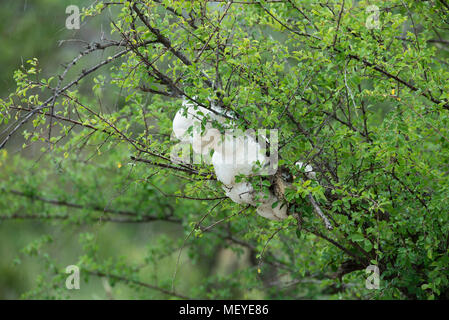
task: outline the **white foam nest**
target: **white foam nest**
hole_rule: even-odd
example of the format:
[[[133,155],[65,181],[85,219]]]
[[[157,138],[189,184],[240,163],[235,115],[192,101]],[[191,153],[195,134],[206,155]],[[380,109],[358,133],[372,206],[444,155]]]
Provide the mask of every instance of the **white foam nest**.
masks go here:
[[[230,198],[234,202],[240,204],[249,204],[256,207],[259,202],[256,212],[261,216],[268,219],[273,220],[279,221],[287,218],[287,206],[283,206],[280,202],[276,204],[273,209],[273,205],[279,200],[270,192],[269,197],[264,197],[264,193],[258,193],[258,200],[256,197],[254,190],[252,186],[249,182],[241,182],[228,186],[223,186],[226,196]]]
[[[192,145],[194,152],[204,155],[209,154],[211,150],[216,148],[220,137],[220,131],[212,127],[213,121],[223,122],[224,118],[217,114],[203,107],[199,106],[195,107],[194,104],[184,100],[183,103],[183,108],[177,112],[173,120],[173,131],[176,138],[184,142],[188,142]],[[205,116],[207,120],[203,129],[202,123]],[[189,132],[190,126],[193,129]]]
[[[303,162],[300,161],[295,163],[295,165],[301,170],[304,167],[304,169],[304,171],[306,175],[309,179],[311,179],[315,180],[316,178],[316,174],[313,170],[313,167],[310,165],[306,165],[305,168]]]
[[[253,205],[255,204],[254,197],[254,190],[252,186],[249,182],[239,182],[241,183],[237,183],[230,186],[223,185],[223,188],[227,197],[228,197],[234,202],[240,204],[249,204]]]
[[[257,168],[262,169],[268,162],[265,151],[253,136],[247,134],[235,135],[228,134],[223,137],[217,129],[212,126],[213,120],[224,124],[224,117],[220,116],[222,110],[213,106],[212,108],[216,113],[205,108],[184,100],[182,109],[177,112],[173,120],[173,131],[175,136],[182,141],[190,143],[195,153],[204,155],[214,151],[211,161],[218,180],[222,182],[225,193],[233,202],[240,204],[249,204],[253,206],[258,206],[257,213],[263,217],[273,220],[281,220],[287,218],[287,207],[279,203],[273,208],[274,203],[279,200],[271,192],[267,198],[260,194],[256,197],[253,187],[249,182],[242,182],[236,183],[235,179],[237,175],[252,176]],[[207,120],[203,127],[202,123],[205,116]]]
[[[238,175],[242,175],[249,176],[253,175],[253,169],[258,168],[256,167],[262,168],[268,161],[264,151],[254,139],[254,138],[248,135],[242,135],[237,137],[229,136],[225,136],[224,141],[220,141],[212,157],[212,162],[218,180],[227,185],[235,184],[235,177]]]
[[[193,150],[196,153],[204,155],[209,154],[211,150],[215,150],[220,140],[221,135],[218,129],[214,128],[209,128],[203,133],[197,131],[199,130],[195,130],[191,141]]]
[[[188,130],[191,126],[194,129],[201,128],[201,123],[204,116],[212,113],[211,111],[203,107],[199,106],[195,108],[193,105],[184,101],[183,106],[176,114],[173,120],[173,131],[176,137],[177,138],[182,141],[187,141],[191,142],[193,134],[188,132]]]
[[[257,208],[257,213],[261,216],[271,220],[275,220],[279,221],[288,218],[287,211],[287,206],[278,201],[277,197],[270,192],[270,193],[267,199],[264,198],[260,199],[261,203]],[[279,202],[275,205],[273,205],[277,202]]]

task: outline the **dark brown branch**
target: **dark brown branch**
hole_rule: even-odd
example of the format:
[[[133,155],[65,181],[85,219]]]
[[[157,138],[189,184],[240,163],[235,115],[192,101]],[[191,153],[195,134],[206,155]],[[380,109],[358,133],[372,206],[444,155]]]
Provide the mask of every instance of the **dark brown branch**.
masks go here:
[[[60,200],[50,199],[35,195],[31,195],[20,191],[14,190],[6,190],[5,192],[18,196],[28,198],[32,200],[37,200],[46,203],[58,206],[63,206],[76,209],[84,209],[102,212],[104,213],[122,215],[135,217],[139,217],[139,214],[135,212],[129,211],[110,209],[102,206],[94,205],[83,205]],[[167,217],[162,217],[142,216],[142,219],[147,219],[144,221],[152,221],[161,220],[178,223],[180,220],[175,218]]]
[[[182,294],[172,291],[163,288],[150,284],[131,279],[116,275],[104,273],[99,271],[86,270],[82,270],[92,275],[114,279],[123,282],[130,284],[136,285],[157,291],[164,294],[182,299],[187,300],[191,300],[193,299]]]
[[[211,180],[216,180],[215,175],[214,173],[200,173],[196,170],[192,168],[184,167],[179,167],[168,164],[160,163],[156,163],[146,159],[141,158],[137,158],[133,156],[131,156],[131,160],[145,163],[163,168],[175,170],[188,173],[190,174],[199,175],[207,178]]]

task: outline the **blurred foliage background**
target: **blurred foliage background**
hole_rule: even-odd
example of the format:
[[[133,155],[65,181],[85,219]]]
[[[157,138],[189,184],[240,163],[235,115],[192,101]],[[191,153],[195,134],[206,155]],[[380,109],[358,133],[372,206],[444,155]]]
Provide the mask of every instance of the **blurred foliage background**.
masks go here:
[[[40,221],[7,220],[0,222],[0,299],[16,299],[35,288],[40,279],[44,269],[41,261],[21,255],[25,247],[34,241],[39,241],[43,235],[51,234],[57,240],[50,246],[52,255],[63,265],[75,264],[80,252],[79,234],[86,232],[96,232],[99,245],[104,255],[125,256],[130,259],[129,263],[137,261],[147,253],[149,243],[165,237],[177,239],[183,236],[181,227],[164,223],[146,224],[108,224],[92,228],[67,226]],[[4,97],[14,90],[13,72],[23,65],[25,61],[37,56],[44,75],[50,75],[62,70],[62,65],[72,59],[79,51],[80,46],[70,40],[75,38],[87,41],[99,40],[102,31],[109,35],[109,23],[105,17],[102,21],[95,20],[87,25],[84,21],[81,30],[66,30],[65,22],[68,16],[65,12],[67,5],[75,4],[81,7],[90,5],[93,1],[85,0],[76,1],[64,0],[2,0],[0,14],[0,38],[2,42],[0,60],[0,96]],[[111,298],[110,285],[105,280],[93,278],[89,283],[83,283],[81,290],[66,291],[70,298],[83,299],[133,298],[134,290],[119,284],[114,296]],[[39,151],[33,147],[22,150],[23,137],[18,134],[7,148],[9,156],[21,154],[35,161],[30,161],[29,171],[17,168],[27,178],[32,179],[32,170],[41,172],[42,168],[36,167]],[[181,287],[191,285],[205,272],[213,266],[207,264],[192,266],[185,262],[180,271]],[[159,275],[168,278],[172,275],[173,270],[164,266],[174,266],[177,256],[174,254],[160,261],[162,267],[158,270],[146,270],[146,279]],[[6,162],[0,165],[0,178],[5,182],[13,169],[11,165],[6,172]],[[160,298],[164,296],[154,292],[154,298]],[[57,188],[62,185],[53,180]]]
[[[139,1],[143,15],[128,2],[114,12],[114,3],[88,10],[79,32],[65,29],[66,8],[70,3],[82,7],[99,1],[23,0],[2,0],[0,14],[0,36],[3,44],[0,59],[0,95],[2,99],[1,130],[12,120],[20,103],[32,107],[51,96],[54,83],[45,78],[57,75],[88,43],[131,36],[136,38],[124,41],[130,50],[124,62],[109,59],[114,49],[96,50],[70,70],[66,82],[105,58],[112,63],[96,74],[89,75],[58,101],[58,116],[64,117],[53,132],[46,132],[47,114],[41,114],[21,128],[0,155],[0,299],[30,298],[149,299],[172,297],[169,292],[176,272],[176,291],[200,298],[308,298],[312,299],[377,298],[449,298],[449,233],[447,209],[449,148],[447,134],[449,119],[447,25],[449,6],[442,0],[437,7],[427,2],[399,1],[381,3],[384,27],[374,31],[365,26],[367,1],[306,1],[302,3],[316,22],[312,22],[292,1],[251,2],[244,10],[234,5],[226,18],[225,3],[201,1]],[[201,167],[192,175],[176,172],[166,155],[171,146],[172,119],[182,103],[170,83],[151,73],[149,59],[170,76],[176,76],[186,92],[205,103],[211,96],[219,100],[215,86],[204,86],[202,69],[170,55],[177,52],[146,26],[142,17],[148,18],[191,58],[201,56],[203,70],[225,74],[229,85],[222,102],[249,118],[250,128],[280,128],[285,144],[280,158],[290,185],[284,195],[290,209],[304,218],[270,221],[257,215],[254,207],[241,208],[224,196],[221,185],[210,176],[210,166]],[[365,266],[374,264],[383,267],[384,287],[376,292],[365,289]],[[81,290],[65,290],[63,266],[83,265]],[[337,228],[329,232],[315,215],[316,207],[308,203],[308,195],[318,198]],[[318,179],[309,178],[294,163],[308,156],[317,169]],[[253,177],[252,183],[265,190],[279,182]],[[146,157],[138,165],[130,159],[159,155],[166,162],[154,163]],[[294,22],[300,29],[293,31],[278,21]],[[111,134],[110,128],[117,128],[130,135]],[[223,54],[223,64],[219,66],[220,55],[213,52],[213,45]],[[135,137],[146,150],[139,149],[131,142]],[[6,98],[15,91],[16,101]],[[142,46],[135,49],[131,40]],[[142,23],[134,24],[138,15]]]

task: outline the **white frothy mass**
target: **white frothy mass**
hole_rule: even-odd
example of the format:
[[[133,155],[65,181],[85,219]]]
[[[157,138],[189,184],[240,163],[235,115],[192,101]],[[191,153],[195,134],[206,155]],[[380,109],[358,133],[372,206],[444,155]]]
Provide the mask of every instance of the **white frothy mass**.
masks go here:
[[[205,155],[213,151],[212,162],[217,179],[223,183],[223,188],[227,197],[237,204],[247,204],[257,206],[257,212],[260,216],[272,220],[282,220],[287,218],[287,207],[271,192],[267,195],[255,192],[251,183],[244,181],[236,183],[236,177],[240,175],[248,177],[254,175],[269,162],[264,150],[252,135],[247,134],[233,135],[227,134],[223,137],[217,129],[213,127],[213,121],[224,123],[224,117],[205,108],[184,100],[182,109],[177,112],[173,120],[173,127],[174,135],[181,141],[191,143],[194,153]],[[310,165],[306,165],[305,172],[311,178],[315,179],[315,173]],[[295,164],[301,169],[303,165],[302,161]]]

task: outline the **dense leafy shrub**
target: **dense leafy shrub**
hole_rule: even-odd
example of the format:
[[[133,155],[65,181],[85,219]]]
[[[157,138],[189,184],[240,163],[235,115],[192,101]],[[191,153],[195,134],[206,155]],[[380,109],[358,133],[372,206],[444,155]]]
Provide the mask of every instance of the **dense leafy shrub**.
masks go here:
[[[168,296],[204,298],[301,298],[396,298],[417,299],[448,298],[449,291],[448,150],[449,85],[447,28],[449,21],[449,5],[444,1],[388,1],[369,8],[370,1],[202,1],[161,0],[99,2],[83,12],[86,22],[107,14],[111,15],[110,38],[87,45],[59,77],[41,78],[38,60],[30,60],[14,74],[18,90],[0,102],[3,148],[11,135],[22,133],[27,141],[24,146],[37,145],[44,155],[39,164],[1,152],[1,219],[28,218],[63,221],[70,225],[123,222],[153,223],[158,220],[182,225],[186,241],[166,236],[151,243],[147,255],[138,261],[102,257],[93,231],[81,235],[84,250],[78,261],[85,275],[99,275],[130,285],[135,291],[149,288]],[[256,215],[254,207],[236,204],[227,198],[210,164],[175,164],[170,159],[170,149],[179,142],[172,137],[172,121],[185,98],[208,110],[215,104],[232,115],[232,126],[244,130],[277,129],[279,134],[279,170],[275,176],[253,176],[249,180],[257,191],[274,192],[289,211],[289,219],[273,222]],[[171,288],[181,280],[170,272],[157,279],[149,279],[144,268],[163,264],[169,270],[182,269],[175,261],[161,258],[178,254],[180,246],[189,253],[190,261],[199,265],[215,260],[219,251],[230,246],[242,260],[248,254],[247,265],[226,276],[210,272],[190,286]],[[44,253],[52,283],[43,281],[35,293],[39,296],[64,285],[64,269]],[[372,264],[380,269],[380,290],[365,289],[365,269]],[[49,238],[29,246],[27,253],[43,255],[42,248]],[[316,180],[294,164],[299,161],[311,165],[316,173]]]

